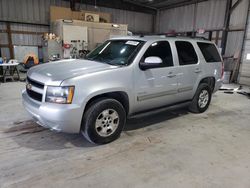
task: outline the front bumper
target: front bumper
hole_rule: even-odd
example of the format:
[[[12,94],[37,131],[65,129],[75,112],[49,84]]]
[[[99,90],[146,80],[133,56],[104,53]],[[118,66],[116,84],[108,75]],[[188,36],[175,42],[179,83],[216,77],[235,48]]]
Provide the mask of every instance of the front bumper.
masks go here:
[[[34,100],[29,97],[26,91],[22,92],[23,105],[26,110],[38,124],[44,127],[61,132],[72,133],[78,133],[80,132],[81,122],[83,111],[83,110],[80,106],[73,104],[60,104],[48,103],[38,102]]]

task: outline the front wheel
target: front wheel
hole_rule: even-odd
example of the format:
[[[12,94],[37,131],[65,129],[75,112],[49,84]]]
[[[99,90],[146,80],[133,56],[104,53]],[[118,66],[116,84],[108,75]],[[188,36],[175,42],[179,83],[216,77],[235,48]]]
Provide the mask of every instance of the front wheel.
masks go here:
[[[192,101],[191,105],[189,106],[189,110],[194,113],[201,113],[206,111],[209,106],[211,99],[212,93],[211,89],[208,84],[204,83],[201,83],[198,87],[198,88]]]
[[[126,113],[121,103],[114,99],[101,99],[103,100],[98,100],[95,102],[93,102],[84,114],[81,131],[87,140],[93,143],[98,144],[105,144],[113,141],[119,137],[122,130],[125,124],[126,120]]]

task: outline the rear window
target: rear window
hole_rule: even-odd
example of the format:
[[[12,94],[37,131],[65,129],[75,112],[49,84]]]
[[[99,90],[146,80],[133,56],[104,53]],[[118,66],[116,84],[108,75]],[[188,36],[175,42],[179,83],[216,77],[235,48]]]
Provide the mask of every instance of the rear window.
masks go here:
[[[208,62],[220,62],[222,61],[217,49],[214,44],[209,43],[197,42],[198,45],[207,63]]]

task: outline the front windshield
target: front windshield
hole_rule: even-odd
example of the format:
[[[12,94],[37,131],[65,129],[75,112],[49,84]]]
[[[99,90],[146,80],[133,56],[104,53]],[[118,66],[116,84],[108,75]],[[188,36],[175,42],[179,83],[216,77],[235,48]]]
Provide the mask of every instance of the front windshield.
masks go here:
[[[143,41],[131,40],[110,40],[105,42],[101,45],[95,49],[86,56],[86,59],[100,62],[115,65],[126,65],[130,64],[137,53],[139,49],[140,49],[144,42]]]

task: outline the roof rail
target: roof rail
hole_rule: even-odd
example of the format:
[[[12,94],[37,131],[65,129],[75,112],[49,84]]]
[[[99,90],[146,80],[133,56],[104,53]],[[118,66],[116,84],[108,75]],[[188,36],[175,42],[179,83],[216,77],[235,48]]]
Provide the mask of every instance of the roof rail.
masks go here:
[[[171,34],[165,34],[166,37],[181,37],[186,38],[197,39],[208,40],[208,41],[210,40],[204,37],[198,36],[186,36],[180,35],[173,33],[175,34],[169,33]],[[162,33],[161,35],[163,35]]]
[[[204,37],[196,36],[194,37],[189,37],[192,38],[197,39],[208,40],[208,41],[210,40]]]
[[[158,36],[173,37],[177,37],[175,38],[180,37],[184,38],[197,39],[205,40],[209,41],[210,40],[204,37],[196,36],[185,36],[174,33],[166,33],[168,34],[164,33],[158,33],[156,34],[139,34],[140,37],[149,36]]]

